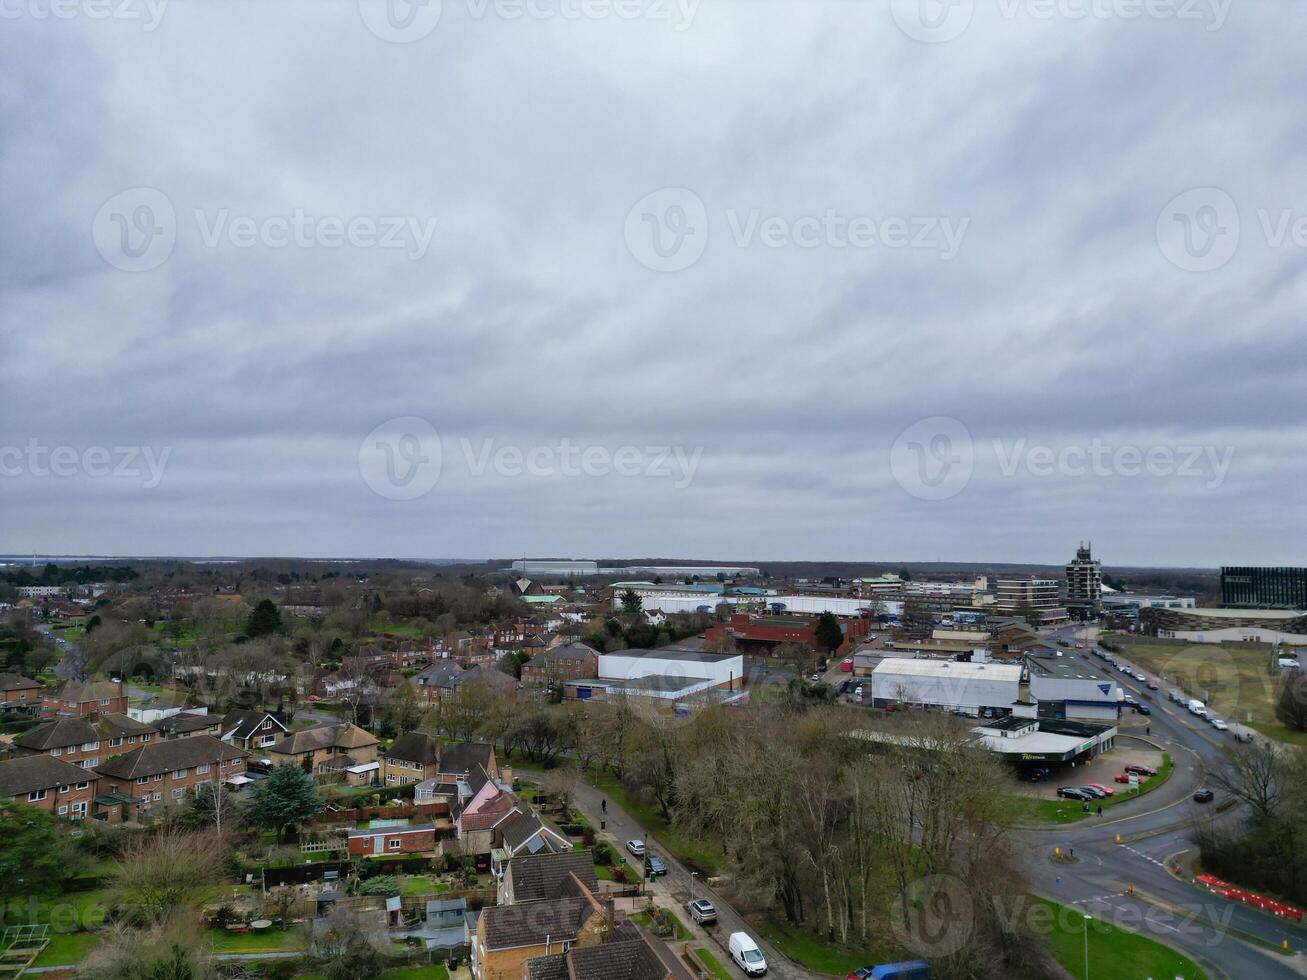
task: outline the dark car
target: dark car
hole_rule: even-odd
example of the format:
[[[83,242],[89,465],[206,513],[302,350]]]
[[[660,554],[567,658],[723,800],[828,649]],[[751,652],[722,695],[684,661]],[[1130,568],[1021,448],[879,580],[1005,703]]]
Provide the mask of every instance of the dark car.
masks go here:
[[[1137,713],[1145,715],[1151,715],[1151,710],[1149,706],[1144,704],[1136,704],[1132,706]]]
[[[1140,764],[1128,764],[1123,767],[1124,772],[1149,777],[1156,775],[1156,770],[1150,767]]]
[[[1070,799],[1081,801],[1086,801],[1095,798],[1084,789],[1072,787],[1062,787],[1057,790],[1057,796],[1061,798]]]
[[[1102,799],[1107,798],[1108,794],[1106,792],[1091,786],[1085,786],[1080,788],[1082,792],[1087,794],[1095,799]]]
[[[1195,792],[1193,796],[1194,802],[1203,803],[1211,802],[1214,798],[1214,794],[1212,790],[1206,788],[1202,788]]]
[[[1155,682],[1150,681],[1147,685],[1147,689],[1156,691],[1160,689],[1159,685]]]
[[[647,877],[651,879],[668,873],[668,869],[664,862],[655,854],[650,854],[646,857],[645,864],[645,872]]]

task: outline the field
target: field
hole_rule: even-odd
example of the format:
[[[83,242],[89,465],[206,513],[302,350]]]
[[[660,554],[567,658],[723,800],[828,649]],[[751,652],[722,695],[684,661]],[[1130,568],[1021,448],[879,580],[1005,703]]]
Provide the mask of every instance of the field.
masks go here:
[[[1277,721],[1274,714],[1276,679],[1267,670],[1272,648],[1266,645],[1242,644],[1179,644],[1132,638],[1113,634],[1103,638],[1108,642],[1121,647],[1121,657],[1154,675],[1167,686],[1178,688],[1203,701],[1219,716],[1247,724],[1273,739],[1307,746],[1307,734],[1290,730]]]
[[[1143,936],[1117,928],[1104,921],[1096,919],[1090,925],[1088,940],[1089,976],[1119,980],[1143,980],[1147,978],[1176,978],[1180,980],[1206,980],[1207,974],[1190,960],[1169,947]],[[1038,898],[1038,904],[1048,909],[1052,919],[1051,932],[1041,935],[1058,962],[1075,978],[1084,975],[1085,956],[1084,920],[1079,912]]]

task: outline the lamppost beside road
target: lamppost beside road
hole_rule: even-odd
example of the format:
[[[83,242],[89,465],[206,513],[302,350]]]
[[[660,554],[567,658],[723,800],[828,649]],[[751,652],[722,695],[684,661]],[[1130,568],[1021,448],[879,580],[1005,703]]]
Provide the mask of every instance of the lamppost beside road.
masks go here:
[[[1084,915],[1084,980],[1088,980],[1089,976],[1088,929],[1092,917],[1086,912]]]

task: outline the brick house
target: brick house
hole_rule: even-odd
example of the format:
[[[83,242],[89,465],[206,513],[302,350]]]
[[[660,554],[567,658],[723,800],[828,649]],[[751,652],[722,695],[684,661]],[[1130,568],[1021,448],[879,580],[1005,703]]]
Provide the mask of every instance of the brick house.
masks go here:
[[[19,708],[38,709],[41,703],[41,683],[16,673],[0,672],[0,705],[7,709]]]
[[[410,732],[399,736],[390,748],[381,755],[382,781],[385,785],[405,785],[419,782],[436,777],[439,773],[439,741],[420,732]]]
[[[204,734],[217,738],[221,738],[224,719],[222,716],[187,712],[181,712],[156,721],[155,726],[159,731],[162,738],[169,739]]]
[[[246,752],[206,735],[195,736],[155,742],[114,758],[98,767],[102,792],[117,792],[142,797],[141,809],[147,809],[168,802],[180,801],[198,784],[227,780],[244,772]]]
[[[42,693],[42,712],[49,715],[70,716],[110,713],[126,713],[128,709],[128,698],[121,682],[106,681],[88,682],[67,681],[54,689]]]
[[[451,696],[456,688],[455,679],[464,672],[464,668],[458,663],[451,660],[440,660],[416,674],[411,680],[420,698],[428,703],[433,703]]]
[[[558,684],[566,680],[598,676],[598,652],[584,643],[575,642],[561,645],[539,652],[522,666],[521,677],[524,684],[541,685]]]
[[[275,765],[290,762],[299,764],[308,772],[316,774],[338,769],[343,765],[359,765],[378,762],[378,739],[359,727],[348,723],[318,725],[289,734],[266,750]]]
[[[701,974],[697,971],[693,974],[682,965],[667,944],[629,920],[618,921],[598,945],[576,945],[564,953],[556,953],[528,960],[523,975],[524,980],[644,980],[690,980]]]
[[[44,755],[28,755],[0,763],[0,799],[11,799],[16,802],[33,806],[69,820],[83,820],[90,814],[92,803],[97,791],[97,775],[63,760]]]
[[[571,875],[565,890],[569,893],[554,898],[485,908],[478,919],[471,950],[472,972],[476,980],[522,980],[527,961],[542,956],[564,954],[574,947],[599,946],[612,924],[612,915],[590,889]]]
[[[373,828],[350,828],[347,832],[347,851],[350,856],[409,854],[432,853],[436,848],[436,828],[430,823],[403,825],[380,826]]]
[[[98,716],[90,715],[57,718],[40,724],[14,738],[14,747],[20,754],[43,754],[90,769],[111,758],[157,740],[158,732],[154,726],[134,720],[123,714],[112,713]]]

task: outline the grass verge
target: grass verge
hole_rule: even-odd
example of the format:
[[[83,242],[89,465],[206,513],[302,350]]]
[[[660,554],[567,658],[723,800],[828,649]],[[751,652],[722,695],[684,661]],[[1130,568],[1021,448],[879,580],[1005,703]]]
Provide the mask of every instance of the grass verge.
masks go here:
[[[1118,928],[1100,919],[1092,919],[1089,924],[1088,949],[1090,977],[1110,977],[1116,980],[1142,980],[1146,978],[1174,978],[1186,980],[1207,980],[1207,974],[1191,960],[1171,948],[1145,936]],[[1046,908],[1052,923],[1045,942],[1055,958],[1074,977],[1083,977],[1085,965],[1085,920],[1080,912],[1037,897],[1035,903]]]
[[[904,958],[892,947],[879,945],[875,938],[866,948],[853,948],[828,945],[804,929],[769,918],[750,919],[750,925],[765,939],[792,960],[815,972],[843,976],[856,969],[878,963],[891,962]]]
[[[702,948],[694,949],[694,954],[712,976],[718,980],[732,980],[731,975],[721,964],[710,950]]]

